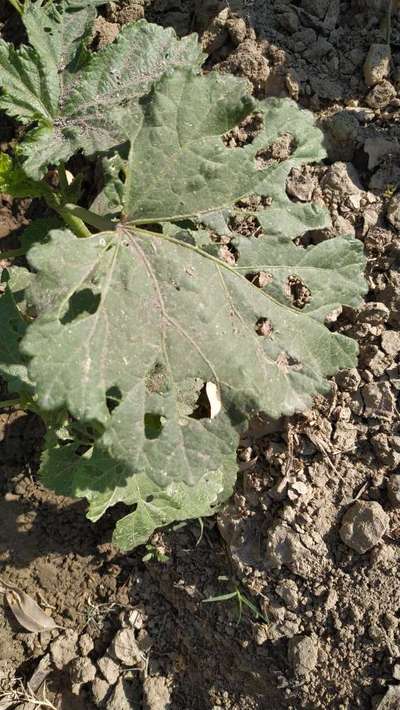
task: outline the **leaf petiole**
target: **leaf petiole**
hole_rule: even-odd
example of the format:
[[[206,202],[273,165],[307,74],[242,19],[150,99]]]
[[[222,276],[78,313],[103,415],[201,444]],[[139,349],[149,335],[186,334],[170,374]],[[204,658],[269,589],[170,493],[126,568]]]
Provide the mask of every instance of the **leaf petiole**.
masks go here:
[[[0,260],[10,259],[25,255],[28,251],[26,249],[21,247],[13,250],[3,251],[5,252],[0,252]]]
[[[72,204],[66,204],[64,209],[67,209],[69,213],[84,222],[92,226],[101,231],[113,231],[116,226],[116,222],[111,221],[111,220],[96,214],[80,206]]]
[[[0,401],[0,410],[3,409],[13,407],[17,407],[21,409],[25,408],[23,404],[21,403],[20,399],[8,399],[10,400],[6,400]]]
[[[24,12],[24,8],[23,4],[18,1],[20,0],[9,0],[10,3],[18,13],[22,16]]]

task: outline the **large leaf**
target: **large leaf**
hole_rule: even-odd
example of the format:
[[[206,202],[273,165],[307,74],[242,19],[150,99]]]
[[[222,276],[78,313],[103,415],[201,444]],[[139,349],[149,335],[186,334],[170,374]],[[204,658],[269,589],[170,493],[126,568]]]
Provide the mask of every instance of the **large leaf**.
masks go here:
[[[204,471],[218,469],[221,458],[235,442],[227,420],[262,409],[274,417],[307,407],[314,392],[326,389],[325,377],[340,368],[355,365],[356,342],[330,332],[316,315],[282,304],[245,278],[240,268],[231,267],[188,243],[160,235],[120,229],[117,234],[105,233],[79,242],[70,232],[52,231],[49,244],[35,246],[29,253],[29,261],[38,274],[31,294],[40,315],[24,339],[23,349],[32,359],[29,373],[36,383],[40,406],[49,411],[65,406],[76,417],[109,425],[108,393],[117,392],[117,407],[105,442],[112,457],[130,464],[132,471],[144,471],[162,486],[169,480],[198,481]],[[224,411],[212,420],[181,416],[180,399],[188,378],[200,378],[201,382],[214,381],[222,391]],[[354,305],[363,289],[362,278],[354,278],[354,263],[361,269],[362,255],[351,240],[335,240],[333,251],[330,242],[331,274],[320,247],[319,253],[325,264],[324,277],[333,282],[336,261],[350,266],[341,273],[341,301]],[[317,310],[332,310],[339,305],[332,290],[317,288]],[[258,252],[264,244],[262,270],[268,270],[269,239],[257,240]],[[156,417],[159,429],[155,436],[145,434],[148,417]],[[271,337],[259,336],[258,325],[263,318],[271,325]],[[275,261],[283,262],[287,244],[282,240],[280,257],[275,251]],[[322,294],[330,298],[322,305]],[[294,272],[290,258],[288,270]]]
[[[257,211],[257,218],[267,232],[293,238],[308,229],[316,229],[328,225],[327,212],[314,204],[294,204],[286,195],[286,180],[291,170],[305,162],[318,161],[325,156],[321,133],[314,127],[311,113],[299,111],[294,102],[284,99],[271,99],[255,103],[250,96],[248,83],[228,75],[213,74],[205,76],[196,76],[191,69],[182,69],[162,78],[142,103],[141,127],[131,135],[131,149],[127,169],[124,201],[127,220],[137,223],[143,222],[179,220],[195,216],[199,217],[229,208],[242,197],[252,194],[270,198],[271,205]],[[224,135],[251,113],[262,118],[259,131],[251,142],[236,148],[227,148]],[[282,162],[267,161],[264,168],[260,157],[284,134],[290,134],[293,145],[290,157]],[[121,193],[117,179],[110,174],[115,193]]]
[[[273,417],[290,414],[309,405],[313,394],[327,390],[326,376],[356,363],[357,343],[327,329],[323,319],[343,303],[355,306],[364,291],[362,245],[357,240],[338,238],[307,249],[294,245],[289,239],[326,220],[326,214],[309,205],[293,206],[297,211],[287,217],[285,183],[290,167],[322,157],[322,134],[311,125],[310,115],[283,100],[253,103],[246,82],[227,76],[197,76],[192,70],[178,70],[163,78],[135,112],[135,127],[127,118],[131,141],[129,160],[109,165],[111,191],[102,195],[121,202],[121,223],[111,230],[80,240],[67,230],[51,230],[48,242],[34,244],[27,257],[36,275],[29,294],[38,316],[23,339],[22,352],[30,358],[29,375],[35,383],[38,405],[45,411],[66,410],[92,433],[94,449],[79,458],[71,446],[52,449],[44,479],[60,492],[86,496],[91,501],[90,516],[95,519],[117,500],[138,505],[119,527],[124,546],[145,538],[157,524],[198,514],[196,496],[210,506],[211,478],[216,482],[237,442],[237,432],[251,414],[262,409]],[[236,237],[233,242],[238,258],[234,264],[223,261],[209,231],[186,231],[172,222],[217,224],[219,229],[239,198],[272,193],[270,232],[251,238]],[[226,134],[254,111],[262,116],[262,126],[253,141],[235,149],[227,146]],[[295,143],[291,156],[278,165],[259,161],[280,134],[290,131]],[[219,412],[205,405],[203,384],[213,383],[223,402]],[[268,206],[256,213],[259,221],[268,220]],[[139,225],[163,222],[152,231]],[[70,470],[67,484],[60,475]]]
[[[29,132],[19,148],[27,174],[36,179],[42,175],[49,163],[57,164],[82,148],[86,154],[107,150],[127,140],[127,117],[130,126],[134,120],[134,107],[141,96],[147,93],[154,82],[172,67],[180,65],[191,65],[199,68],[204,58],[194,35],[178,41],[172,29],[166,29],[141,21],[125,26],[115,42],[88,58],[85,52],[87,38],[94,19],[94,8],[89,5],[82,8],[65,0],[56,7],[44,8],[41,3],[34,3],[24,16],[31,45],[17,50],[4,42],[0,43],[0,84],[3,90],[0,104],[7,112],[25,122],[37,121],[38,126]]]

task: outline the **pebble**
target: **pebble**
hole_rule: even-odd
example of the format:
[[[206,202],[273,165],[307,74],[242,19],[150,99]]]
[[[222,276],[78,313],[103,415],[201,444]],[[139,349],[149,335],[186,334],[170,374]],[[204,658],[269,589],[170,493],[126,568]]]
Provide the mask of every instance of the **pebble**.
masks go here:
[[[318,659],[318,641],[316,636],[298,636],[291,639],[289,643],[289,651],[288,649],[289,660],[296,675],[308,675],[316,667]]]
[[[75,684],[81,684],[93,681],[96,676],[96,668],[88,657],[75,657],[71,662],[69,668],[71,681]]]
[[[71,662],[71,660],[77,656],[77,647],[78,635],[76,631],[70,630],[66,630],[65,634],[57,638],[50,646],[50,654],[53,663],[58,670],[62,670],[67,665]]]
[[[400,507],[400,474],[393,474],[388,477],[387,482],[387,489],[388,497],[391,503],[397,507]]]
[[[364,416],[368,418],[387,419],[393,419],[395,408],[395,401],[389,382],[383,382],[371,382],[363,386],[360,391],[364,402]]]
[[[348,161],[352,160],[360,128],[357,118],[349,111],[343,110],[337,112],[327,120],[326,124],[328,139],[328,146],[329,158],[334,161]]]
[[[366,102],[371,108],[378,109],[382,109],[386,107],[396,95],[396,91],[393,85],[387,80],[384,80],[374,86],[371,90],[366,97]]]
[[[347,391],[356,391],[361,383],[361,376],[356,368],[341,370],[336,376],[336,381],[340,389]]]
[[[97,661],[98,667],[101,673],[107,681],[109,685],[114,685],[117,681],[119,677],[120,673],[120,668],[111,657],[104,656]]]
[[[136,641],[134,631],[128,628],[126,628],[118,631],[114,638],[112,645],[113,655],[126,666],[143,666],[143,655]]]
[[[400,195],[396,193],[391,199],[387,206],[386,215],[388,220],[393,227],[398,231],[400,231]]]
[[[341,527],[339,533],[342,540],[346,545],[361,554],[363,554],[374,547],[381,539],[387,530],[389,523],[389,518],[379,503],[372,501],[365,501],[361,500],[354,503],[347,511],[343,517]]]
[[[100,678],[95,678],[91,686],[91,690],[94,702],[97,706],[101,705],[104,701],[110,689],[109,684],[104,680]]]
[[[372,87],[376,84],[380,82],[388,76],[390,70],[391,50],[389,44],[372,44],[369,50],[363,67],[364,77],[366,83],[368,87]]]
[[[87,656],[93,649],[94,647],[94,643],[92,637],[88,634],[83,634],[79,639],[79,647],[81,652],[83,656]]]
[[[140,706],[135,697],[134,696],[134,690],[131,684],[126,680],[120,679],[114,689],[111,697],[107,704],[107,710],[138,710]]]
[[[226,28],[233,43],[237,46],[246,39],[247,30],[246,21],[242,18],[231,18],[226,21]]]
[[[381,338],[381,342],[382,348],[386,353],[392,357],[395,357],[400,351],[400,331],[390,330],[385,330]]]
[[[143,710],[168,710],[171,706],[170,704],[171,698],[168,679],[160,676],[147,676],[143,684]]]
[[[395,686],[390,686],[382,699],[376,707],[376,710],[397,710],[400,706],[400,685]]]

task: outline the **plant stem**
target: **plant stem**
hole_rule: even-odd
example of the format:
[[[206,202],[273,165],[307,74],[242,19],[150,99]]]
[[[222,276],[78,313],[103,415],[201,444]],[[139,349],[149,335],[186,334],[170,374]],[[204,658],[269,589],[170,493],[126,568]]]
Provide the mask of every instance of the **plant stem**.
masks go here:
[[[17,407],[24,408],[19,399],[9,399],[11,400],[6,400],[0,401],[0,409],[12,407]]]
[[[21,248],[16,249],[3,252],[0,252],[0,260],[7,259],[11,259],[20,256],[25,255],[27,251],[26,249],[21,247]]]
[[[48,206],[57,212],[61,217],[65,223],[74,233],[78,238],[86,238],[92,236],[92,234],[80,218],[72,213],[68,206],[63,204],[62,195],[56,193],[52,193],[45,197]]]
[[[77,237],[82,238],[86,238],[92,236],[91,232],[80,218],[71,213],[67,206],[60,206],[55,209],[62,218],[66,224],[74,233]]]
[[[68,204],[64,207],[68,209],[71,214],[101,231],[114,231],[116,224],[109,219],[98,215],[80,206],[72,204]]]
[[[9,0],[10,3],[14,8],[20,15],[21,16],[23,15],[24,9],[23,5],[18,1],[20,0]]]

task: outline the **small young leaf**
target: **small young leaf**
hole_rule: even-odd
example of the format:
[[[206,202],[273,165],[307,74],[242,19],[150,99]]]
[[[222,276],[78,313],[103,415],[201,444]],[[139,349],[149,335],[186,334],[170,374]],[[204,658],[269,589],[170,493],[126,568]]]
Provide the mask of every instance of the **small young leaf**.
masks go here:
[[[33,276],[25,269],[13,267],[11,273],[11,277],[5,287],[4,291],[0,296],[0,374],[7,381],[9,392],[19,392],[24,389],[30,391],[31,385],[27,370],[26,361],[19,349],[19,344],[26,330],[27,325],[24,316],[26,307],[25,298],[25,291]]]
[[[51,193],[49,186],[42,182],[36,181],[28,177],[19,165],[18,165],[6,153],[0,153],[0,193],[5,193],[17,198],[36,197],[43,197]]]

